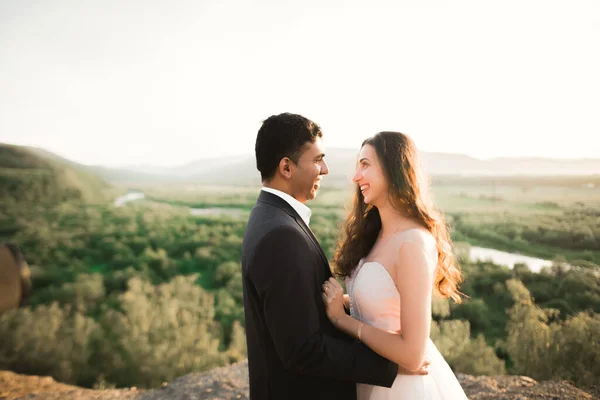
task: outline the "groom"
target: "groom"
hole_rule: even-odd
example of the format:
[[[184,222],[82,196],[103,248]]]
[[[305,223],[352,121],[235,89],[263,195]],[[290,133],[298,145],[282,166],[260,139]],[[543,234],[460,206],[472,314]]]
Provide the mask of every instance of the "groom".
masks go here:
[[[399,366],[376,354],[360,342],[338,331],[328,320],[321,297],[321,285],[332,275],[325,254],[309,227],[311,211],[304,203],[315,198],[323,175],[329,173],[321,140],[322,134],[319,125],[300,115],[286,113],[272,116],[265,120],[258,133],[255,147],[257,168],[261,173],[263,188],[251,213],[243,241],[242,262],[245,317],[248,351],[251,400],[284,399],[356,399],[356,382],[391,387],[399,371]]]

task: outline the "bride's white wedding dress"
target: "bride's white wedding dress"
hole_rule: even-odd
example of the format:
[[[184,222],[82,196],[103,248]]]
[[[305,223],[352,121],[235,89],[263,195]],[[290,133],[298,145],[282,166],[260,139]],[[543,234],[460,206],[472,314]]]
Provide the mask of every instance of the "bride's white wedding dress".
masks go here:
[[[376,261],[365,262],[361,261],[353,275],[345,280],[350,298],[350,307],[352,317],[372,326],[391,331],[397,331],[401,330],[400,307],[400,295],[394,282],[388,272],[383,265]],[[459,400],[467,398],[453,372],[430,338],[426,352],[431,360],[430,371],[428,376],[408,375],[398,375],[391,388],[375,386],[364,384],[357,384],[357,400]],[[403,241],[410,241],[410,235],[403,235]]]

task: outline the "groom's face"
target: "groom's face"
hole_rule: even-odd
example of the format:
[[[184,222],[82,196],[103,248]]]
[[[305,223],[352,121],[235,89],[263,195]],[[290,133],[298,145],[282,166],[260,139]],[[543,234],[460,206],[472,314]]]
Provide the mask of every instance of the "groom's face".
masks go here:
[[[325,154],[321,138],[317,138],[314,143],[305,143],[302,154],[298,160],[297,164],[293,164],[291,183],[294,197],[299,201],[303,203],[316,197],[317,192],[320,187],[322,176],[328,174],[328,166],[324,158]]]

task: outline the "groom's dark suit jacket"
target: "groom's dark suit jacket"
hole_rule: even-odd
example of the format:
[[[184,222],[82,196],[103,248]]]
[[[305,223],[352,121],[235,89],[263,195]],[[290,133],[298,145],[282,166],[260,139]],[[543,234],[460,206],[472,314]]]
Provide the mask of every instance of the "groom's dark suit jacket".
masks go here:
[[[245,317],[248,351],[250,387],[250,399],[255,400],[271,400],[356,399],[356,382],[390,387],[398,372],[397,365],[379,356],[360,342],[338,331],[328,320],[321,297],[321,287],[325,280],[332,276],[325,254],[311,231],[293,208],[284,199],[262,190],[256,205],[252,210],[243,241],[242,262]]]

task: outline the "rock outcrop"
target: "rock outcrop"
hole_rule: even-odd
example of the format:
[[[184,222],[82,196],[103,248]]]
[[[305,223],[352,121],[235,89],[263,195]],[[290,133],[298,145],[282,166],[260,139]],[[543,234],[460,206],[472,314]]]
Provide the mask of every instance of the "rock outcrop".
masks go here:
[[[39,400],[81,400],[85,399],[102,400],[114,399],[151,400],[227,400],[248,399],[248,380],[247,361],[230,366],[216,369],[206,373],[194,373],[176,379],[169,383],[164,383],[162,387],[150,390],[139,390],[135,388],[106,390],[92,390],[61,384],[48,377],[37,377],[21,375],[6,371],[0,371],[0,400],[32,399]],[[458,377],[469,398],[473,400],[549,400],[553,399],[580,400],[600,399],[600,390],[583,390],[566,381],[552,381],[538,382],[528,377],[512,376],[474,376],[459,374]]]

